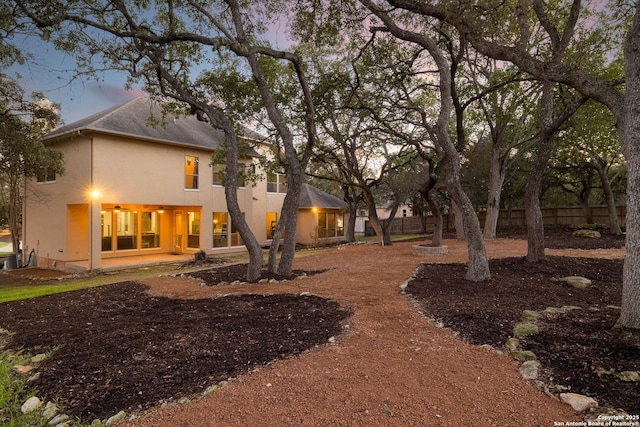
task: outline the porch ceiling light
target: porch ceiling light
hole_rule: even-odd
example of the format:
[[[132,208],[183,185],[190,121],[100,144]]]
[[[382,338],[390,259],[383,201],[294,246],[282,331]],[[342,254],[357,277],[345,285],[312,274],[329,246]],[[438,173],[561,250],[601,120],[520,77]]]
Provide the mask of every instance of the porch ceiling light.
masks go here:
[[[164,211],[164,207],[162,206],[161,205],[158,209],[158,213],[163,213]]]
[[[121,205],[116,205],[114,208],[115,212],[120,212],[121,207],[119,206]]]

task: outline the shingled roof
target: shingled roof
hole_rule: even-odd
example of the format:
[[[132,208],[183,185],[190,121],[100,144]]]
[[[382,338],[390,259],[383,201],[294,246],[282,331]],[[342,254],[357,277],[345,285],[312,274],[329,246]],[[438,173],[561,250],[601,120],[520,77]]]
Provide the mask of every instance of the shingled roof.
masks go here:
[[[157,142],[213,150],[217,149],[224,138],[223,131],[212,128],[210,124],[197,120],[196,116],[177,117],[167,113],[163,119],[162,104],[147,97],[142,96],[67,125],[58,128],[43,137],[43,142],[52,142],[74,136],[80,132],[93,132],[145,139]],[[153,126],[149,124],[149,120],[152,116],[160,124]],[[247,130],[247,136],[253,139],[259,135]]]
[[[300,195],[299,208],[314,208],[312,207],[327,209],[341,209],[347,207],[347,203],[336,197],[308,184],[303,184]]]

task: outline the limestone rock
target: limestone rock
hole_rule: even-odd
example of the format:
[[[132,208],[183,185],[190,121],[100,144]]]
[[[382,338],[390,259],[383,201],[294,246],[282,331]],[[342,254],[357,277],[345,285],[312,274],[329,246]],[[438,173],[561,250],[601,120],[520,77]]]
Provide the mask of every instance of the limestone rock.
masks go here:
[[[524,351],[514,351],[510,352],[510,355],[515,359],[519,361],[530,361],[535,360],[537,359],[536,355],[532,351],[526,350]]]
[[[623,381],[632,382],[636,382],[640,381],[640,372],[636,371],[624,371],[617,374],[615,375]]]
[[[536,360],[527,360],[520,366],[519,370],[522,377],[527,380],[532,380],[538,378],[539,370],[541,366],[540,362]]]
[[[505,346],[507,349],[508,350],[512,352],[517,350],[520,344],[520,340],[512,337],[513,338],[510,338],[506,341]]]
[[[537,325],[527,322],[522,322],[517,324],[514,328],[513,333],[514,337],[518,338],[530,335],[536,335],[539,331]]]
[[[524,310],[522,314],[522,320],[523,322],[536,323],[540,316],[540,313],[536,311],[530,310]]]
[[[568,276],[563,278],[555,279],[551,280],[557,281],[561,281],[565,282],[571,286],[578,289],[582,289],[590,287],[592,283],[590,279],[584,277],[578,276]]]
[[[548,307],[542,312],[549,314],[562,314],[567,313],[572,310],[577,310],[582,308],[580,307],[567,305],[569,306],[555,307]]]
[[[593,238],[593,239],[601,237],[601,233],[596,230],[580,229],[581,230],[577,230],[572,233],[574,237],[587,238]]]
[[[41,407],[42,403],[42,402],[38,397],[34,396],[25,401],[21,407],[21,412],[25,414],[33,411]]]
[[[52,419],[48,423],[49,426],[58,426],[68,421],[70,418],[68,415],[64,414],[61,414],[57,415]]]
[[[121,421],[126,417],[126,413],[124,411],[120,411],[118,414],[114,415],[107,420],[105,424],[105,426],[109,427],[114,425]]]
[[[33,367],[28,365],[16,365],[12,368],[15,373],[20,375],[24,375],[32,371],[33,369]]]
[[[575,393],[560,393],[560,400],[564,403],[568,404],[577,412],[584,412],[597,407],[598,405],[597,401],[593,398]]]
[[[32,357],[31,360],[32,363],[39,363],[43,361],[48,357],[43,352]]]
[[[46,420],[52,419],[53,417],[57,415],[58,409],[57,405],[56,405],[52,402],[47,402],[45,408],[42,413],[42,417]]]

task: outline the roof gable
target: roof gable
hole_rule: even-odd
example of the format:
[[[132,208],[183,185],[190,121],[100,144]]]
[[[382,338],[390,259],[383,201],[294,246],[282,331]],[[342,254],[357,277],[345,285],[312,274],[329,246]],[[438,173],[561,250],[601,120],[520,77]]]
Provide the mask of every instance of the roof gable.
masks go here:
[[[144,139],[164,143],[214,150],[225,140],[223,131],[212,127],[209,123],[197,120],[196,116],[178,117],[168,113],[163,117],[162,105],[158,102],[142,96],[59,128],[44,136],[43,141],[51,141],[72,136],[80,132],[96,132]],[[149,124],[150,117],[157,121],[158,125],[154,126]]]
[[[308,184],[303,184],[300,195],[299,208],[314,208],[312,207],[327,209],[341,209],[346,207],[347,203],[336,197]]]

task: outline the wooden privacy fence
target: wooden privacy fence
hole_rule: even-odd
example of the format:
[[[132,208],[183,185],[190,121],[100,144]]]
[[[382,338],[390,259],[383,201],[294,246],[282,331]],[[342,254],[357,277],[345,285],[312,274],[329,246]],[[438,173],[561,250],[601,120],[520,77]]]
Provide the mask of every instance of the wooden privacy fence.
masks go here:
[[[578,206],[574,207],[562,207],[542,208],[543,222],[545,226],[568,225],[579,225],[588,223],[583,207]],[[436,219],[430,215],[426,217],[415,216],[411,217],[397,217],[393,219],[391,234],[415,234],[420,233],[424,230],[431,233]],[[500,211],[498,222],[498,229],[510,227],[525,227],[526,225],[524,209],[514,209],[508,210],[504,209]],[[607,206],[595,206],[590,208],[594,223],[608,225],[609,221]],[[448,232],[455,231],[454,215],[450,214],[444,217],[443,231]],[[625,226],[626,212],[626,205],[617,206],[618,221],[621,227]],[[368,220],[365,224],[365,234],[370,235],[375,234]],[[482,227],[483,226],[487,211],[480,211],[478,215]],[[426,229],[422,225],[422,220],[426,221]]]

